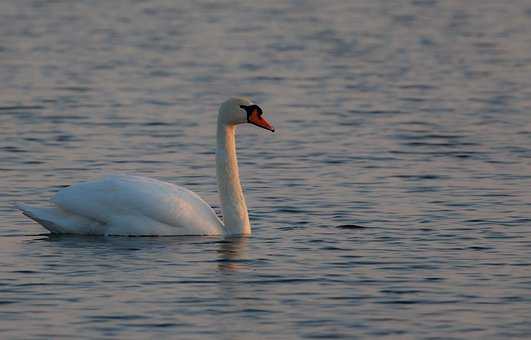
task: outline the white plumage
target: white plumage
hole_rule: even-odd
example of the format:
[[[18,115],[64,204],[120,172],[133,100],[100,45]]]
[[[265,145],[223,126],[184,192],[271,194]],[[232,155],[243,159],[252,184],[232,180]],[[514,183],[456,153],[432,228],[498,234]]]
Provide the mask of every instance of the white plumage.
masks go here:
[[[59,191],[52,200],[56,207],[49,208],[38,208],[20,207],[28,216],[45,225],[51,232],[60,233],[123,235],[217,235],[223,233],[223,225],[210,206],[196,194],[185,188],[153,179],[136,176],[114,175],[94,181],[78,183]]]

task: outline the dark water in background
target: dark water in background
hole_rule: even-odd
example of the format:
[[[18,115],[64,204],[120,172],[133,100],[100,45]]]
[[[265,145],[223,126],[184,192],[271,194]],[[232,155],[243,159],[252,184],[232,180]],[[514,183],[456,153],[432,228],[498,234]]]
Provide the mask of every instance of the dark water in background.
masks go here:
[[[525,1],[296,1],[157,1],[13,1],[0,1],[0,329],[3,338],[136,338],[163,337],[244,339],[251,338],[324,338],[366,336],[397,338],[425,337],[488,338],[531,337],[531,53],[531,2]],[[10,207],[13,200],[34,204],[44,202],[62,186],[114,172],[138,173],[189,187],[217,207],[214,159],[217,104],[235,94],[250,96],[263,107],[278,131],[274,135],[250,126],[239,129],[239,160],[254,232],[250,239],[226,241],[215,238],[97,238],[53,237]],[[361,227],[337,228],[346,224]]]

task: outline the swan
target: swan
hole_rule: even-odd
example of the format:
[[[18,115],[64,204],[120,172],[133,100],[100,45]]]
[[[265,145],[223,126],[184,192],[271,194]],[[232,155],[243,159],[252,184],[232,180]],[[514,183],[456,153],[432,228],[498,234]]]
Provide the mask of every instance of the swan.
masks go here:
[[[51,200],[52,207],[35,207],[20,203],[15,205],[22,213],[40,224],[54,234],[146,236],[195,235],[221,235],[230,236],[251,234],[251,230],[246,203],[240,182],[236,153],[235,132],[237,124],[249,123],[274,132],[274,128],[262,115],[262,109],[248,99],[235,97],[227,100],[219,108],[217,127],[216,172],[223,217],[223,223],[217,216],[212,208],[195,193],[183,187],[149,178],[129,175],[110,175],[97,180],[74,184],[59,191]]]

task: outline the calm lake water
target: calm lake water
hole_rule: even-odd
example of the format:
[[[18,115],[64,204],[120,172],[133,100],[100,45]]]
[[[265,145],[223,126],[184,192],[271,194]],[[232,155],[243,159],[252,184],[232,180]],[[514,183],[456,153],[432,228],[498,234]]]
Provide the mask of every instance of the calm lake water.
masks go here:
[[[4,339],[96,338],[277,339],[302,338],[531,338],[531,4],[528,0],[406,1],[24,1],[0,1],[0,331]],[[252,96],[278,130],[275,135],[251,126],[240,127],[238,137],[240,167],[254,233],[248,240],[192,237],[142,238],[53,236],[11,207],[13,202],[43,205],[60,187],[110,173],[141,174],[189,187],[219,210],[214,161],[217,105],[232,95]]]

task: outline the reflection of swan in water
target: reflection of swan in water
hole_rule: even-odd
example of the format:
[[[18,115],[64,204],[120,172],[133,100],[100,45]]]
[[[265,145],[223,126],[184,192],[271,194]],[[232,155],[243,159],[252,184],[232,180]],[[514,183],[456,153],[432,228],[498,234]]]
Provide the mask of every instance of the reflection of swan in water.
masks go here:
[[[50,245],[46,249],[78,249],[83,248],[83,252],[92,256],[101,256],[112,262],[109,258],[115,256],[119,257],[141,251],[140,255],[146,251],[154,250],[160,252],[161,256],[167,256],[165,254],[170,254],[179,257],[181,253],[189,253],[191,248],[210,248],[209,244],[212,244],[212,238],[199,236],[181,237],[130,237],[126,238],[118,237],[100,237],[96,235],[76,235],[54,234],[43,234],[27,242],[46,243]],[[75,256],[79,256],[79,253],[75,253]]]
[[[251,230],[246,203],[240,183],[236,154],[235,133],[236,125],[244,123],[250,123],[269,130],[274,131],[273,127],[262,117],[262,109],[245,98],[231,98],[221,105],[218,116],[217,135],[216,168],[219,191],[223,213],[223,223],[216,215],[212,208],[195,193],[185,188],[153,179],[136,176],[111,176],[98,180],[76,184],[59,191],[52,200],[52,207],[35,207],[23,204],[16,205],[24,214],[42,225],[53,233],[95,235],[224,235],[229,236],[250,234]]]
[[[248,308],[261,308],[255,305],[256,302],[247,297],[257,294],[251,286],[245,284],[249,277],[249,271],[252,270],[252,259],[247,258],[247,247],[249,239],[245,237],[231,237],[219,242],[218,257],[218,269],[217,273],[218,283],[218,294],[216,298],[216,304],[223,306],[226,311],[242,311]],[[242,320],[240,313],[225,313],[222,318],[215,318],[217,327],[217,337],[221,339],[237,339],[242,338],[242,334],[238,327]]]
[[[219,255],[218,262],[218,269],[221,271],[236,271],[240,269],[244,269],[248,267],[244,264],[245,260],[245,253],[247,242],[247,238],[241,237],[233,237],[231,238],[227,238],[220,242],[220,247],[218,251]]]

